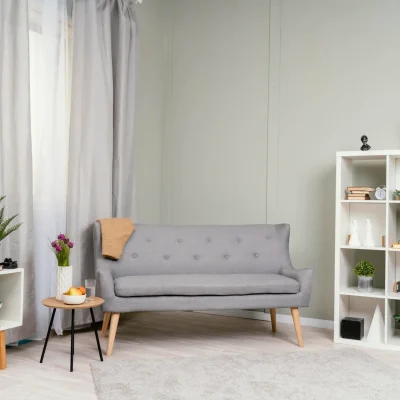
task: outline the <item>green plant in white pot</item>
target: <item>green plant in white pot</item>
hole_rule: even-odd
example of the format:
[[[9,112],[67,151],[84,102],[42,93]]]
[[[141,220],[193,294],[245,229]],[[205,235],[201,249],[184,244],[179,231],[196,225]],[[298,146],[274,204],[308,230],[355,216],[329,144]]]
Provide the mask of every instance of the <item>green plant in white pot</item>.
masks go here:
[[[398,189],[397,188],[394,192],[394,195],[396,200],[400,200],[400,190]]]
[[[373,278],[375,274],[375,268],[371,262],[367,261],[360,261],[356,266],[354,272],[358,277],[358,291],[363,292],[367,292],[369,293],[373,291]]]

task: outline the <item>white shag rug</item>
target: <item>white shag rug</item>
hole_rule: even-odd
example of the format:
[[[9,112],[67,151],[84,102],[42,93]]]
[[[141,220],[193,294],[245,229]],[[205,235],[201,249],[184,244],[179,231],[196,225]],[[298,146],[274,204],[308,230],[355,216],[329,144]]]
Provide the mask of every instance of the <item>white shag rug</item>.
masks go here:
[[[219,356],[207,358],[173,358],[150,360],[132,360],[120,361],[108,360],[103,363],[92,364],[92,371],[99,400],[258,400],[385,400],[397,397],[400,385],[400,375],[398,371],[359,351],[351,349],[314,352],[301,351],[279,355],[262,354],[258,355]]]

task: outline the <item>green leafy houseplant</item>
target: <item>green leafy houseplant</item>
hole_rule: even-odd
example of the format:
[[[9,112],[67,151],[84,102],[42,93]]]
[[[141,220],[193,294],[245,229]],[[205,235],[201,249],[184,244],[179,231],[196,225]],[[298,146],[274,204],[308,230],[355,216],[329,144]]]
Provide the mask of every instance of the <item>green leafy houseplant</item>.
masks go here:
[[[0,242],[13,232],[17,230],[22,224],[23,223],[19,223],[15,225],[11,226],[10,225],[13,220],[19,215],[17,214],[9,218],[5,219],[4,215],[4,211],[5,207],[3,206],[0,210]],[[6,196],[0,196],[0,203],[4,200]]]
[[[400,200],[400,190],[398,189],[397,188],[394,192],[395,197],[399,200]]]
[[[375,273],[375,268],[372,263],[371,263],[367,261],[360,261],[356,266],[355,270],[354,268],[354,273],[358,276],[373,277]]]

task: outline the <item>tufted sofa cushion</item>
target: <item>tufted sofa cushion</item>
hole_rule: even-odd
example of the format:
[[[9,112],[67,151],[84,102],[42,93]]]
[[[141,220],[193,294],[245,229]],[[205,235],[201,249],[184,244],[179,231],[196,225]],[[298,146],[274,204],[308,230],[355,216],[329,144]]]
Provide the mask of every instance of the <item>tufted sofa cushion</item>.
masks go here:
[[[192,296],[213,295],[217,296],[232,295],[267,294],[294,294],[300,292],[300,284],[296,280],[277,274],[192,274],[188,275],[161,275],[139,276],[130,276],[118,278],[114,280],[115,294],[119,297],[129,297],[162,296],[166,295],[173,296]]]
[[[117,261],[105,260],[99,252],[97,259],[97,267],[106,266],[111,272],[113,279],[130,276],[192,274],[279,274],[282,269],[291,268],[289,252],[289,226],[285,224],[275,225],[219,226],[157,226],[136,224],[136,229],[128,241],[121,258]],[[96,228],[99,236],[98,225]]]

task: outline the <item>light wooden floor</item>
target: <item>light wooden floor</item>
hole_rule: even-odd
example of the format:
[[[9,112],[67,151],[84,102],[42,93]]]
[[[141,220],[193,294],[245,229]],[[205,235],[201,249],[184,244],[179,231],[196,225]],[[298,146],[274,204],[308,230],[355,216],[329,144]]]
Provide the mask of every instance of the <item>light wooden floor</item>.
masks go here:
[[[305,351],[323,351],[334,347],[338,348],[343,346],[335,345],[332,340],[332,331],[321,329],[302,327],[305,347],[301,349],[297,347],[294,326],[287,324],[278,324],[278,334],[273,334],[269,322],[186,312],[170,312],[168,313],[140,313],[121,316],[112,359],[151,359],[169,357],[192,357],[225,354],[275,353]],[[51,336],[43,365],[39,363],[43,342],[36,342],[7,350],[8,368],[0,373],[0,400],[24,400],[39,399],[43,400],[74,399],[96,400],[96,396],[91,374],[90,363],[99,362],[94,333],[87,330],[76,334],[75,339],[75,372],[69,373],[69,364],[70,335],[67,331],[63,337]],[[365,352],[387,364],[400,369],[399,360],[400,353],[383,350],[366,350]],[[103,353],[106,348],[106,339],[101,339]],[[105,362],[110,359],[105,357]]]

